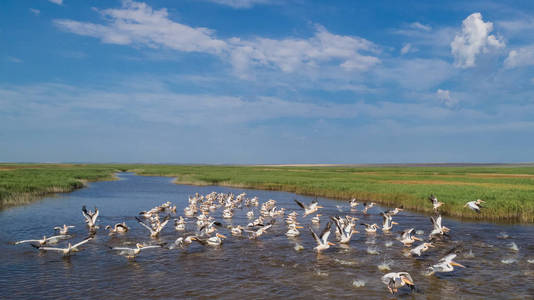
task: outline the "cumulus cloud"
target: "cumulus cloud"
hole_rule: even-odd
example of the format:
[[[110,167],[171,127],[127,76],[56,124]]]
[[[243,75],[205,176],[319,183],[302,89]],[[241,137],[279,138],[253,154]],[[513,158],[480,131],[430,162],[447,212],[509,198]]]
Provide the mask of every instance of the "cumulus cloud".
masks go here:
[[[255,5],[260,4],[268,4],[272,2],[271,0],[207,0],[207,1],[236,8],[249,8]]]
[[[201,27],[193,27],[173,21],[169,17],[166,9],[154,10],[146,4],[132,1],[124,1],[121,8],[98,10],[105,19],[107,24],[98,24],[65,19],[54,20],[55,24],[63,30],[77,34],[98,38],[105,43],[125,45],[139,45],[154,48],[162,47],[185,52],[198,52],[212,54],[230,62],[239,73],[244,73],[252,66],[274,67],[286,72],[293,72],[302,67],[313,67],[325,63],[335,63],[339,67],[348,71],[362,71],[380,62],[378,57],[371,55],[379,52],[378,47],[373,43],[361,37],[337,35],[329,32],[323,27],[318,25],[313,36],[308,38],[293,38],[279,39],[257,38],[245,40],[239,38],[221,39],[217,38],[213,30]]]
[[[63,0],[47,0],[50,2],[58,5],[62,5],[63,4]]]
[[[525,66],[534,65],[534,45],[530,45],[532,46],[523,47],[515,50],[511,50],[508,55],[504,62],[505,67],[510,68],[521,67]]]
[[[29,11],[33,14],[37,16],[40,14],[40,10],[32,8],[30,8]]]
[[[458,99],[451,97],[450,92],[451,91],[447,90],[438,89],[436,93],[437,97],[441,103],[448,107],[454,107],[457,103],[458,105]]]
[[[482,53],[486,53],[492,49],[504,48],[506,43],[495,36],[490,34],[493,29],[493,23],[489,22],[484,22],[480,13],[473,13],[462,22],[462,31],[456,35],[454,39],[451,43],[451,51],[454,56],[456,66],[462,68],[466,68],[475,66],[476,56]]]

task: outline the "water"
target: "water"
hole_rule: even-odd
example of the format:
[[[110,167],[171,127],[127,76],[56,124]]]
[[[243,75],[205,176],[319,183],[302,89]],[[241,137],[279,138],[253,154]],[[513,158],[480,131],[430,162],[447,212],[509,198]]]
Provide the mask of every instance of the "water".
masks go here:
[[[293,201],[295,197],[307,203],[314,199],[289,193],[207,186],[174,185],[171,178],[137,176],[130,174],[120,174],[120,181],[90,183],[90,187],[70,193],[44,199],[30,205],[12,208],[0,212],[0,298],[30,298],[34,299],[59,298],[216,298],[224,299],[249,298],[337,298],[390,299],[387,288],[379,279],[387,272],[408,271],[417,285],[417,292],[410,294],[409,290],[400,290],[397,298],[434,299],[489,299],[534,299],[534,225],[502,225],[462,222],[444,218],[443,224],[452,229],[450,241],[442,242],[416,259],[405,255],[407,250],[396,238],[396,232],[413,227],[428,234],[432,227],[428,216],[405,212],[393,217],[398,223],[391,234],[367,235],[360,225],[349,246],[334,246],[318,256],[313,250],[315,244],[307,229],[302,229],[299,237],[289,239],[285,236],[286,226],[280,219],[267,234],[256,240],[232,237],[225,229],[219,230],[228,237],[220,248],[206,248],[194,242],[187,250],[152,249],[142,252],[133,262],[118,255],[108,247],[138,242],[152,243],[171,242],[184,233],[174,231],[171,221],[157,240],[151,239],[144,228],[137,224],[134,218],[138,212],[171,200],[178,208],[178,214],[182,214],[189,195],[196,193],[206,194],[213,191],[238,194],[245,191],[249,197],[258,196],[261,203],[274,198],[289,214],[292,210],[301,211]],[[37,238],[54,234],[52,227],[64,224],[75,225],[72,241],[82,240],[88,234],[80,211],[83,204],[92,210],[95,205],[101,210],[99,221],[100,229],[94,240],[82,246],[81,251],[66,259],[57,253],[42,253],[28,245],[11,245],[12,241]],[[317,232],[326,224],[327,216],[340,214],[338,204],[345,214],[358,216],[361,222],[382,224],[379,212],[387,208],[373,207],[365,217],[359,212],[351,213],[348,204],[319,197],[322,224],[311,227]],[[423,274],[428,267],[457,245],[459,254],[456,261],[468,267],[428,277]],[[104,230],[105,225],[118,223],[125,220],[131,230],[123,236],[109,236]],[[237,211],[232,220],[233,225],[249,223],[245,209]],[[194,231],[197,225],[189,218],[188,231]],[[299,216],[300,222],[306,226],[310,223],[310,215],[304,220]],[[221,221],[219,209],[214,216]],[[517,247],[517,252],[511,246],[513,242]]]

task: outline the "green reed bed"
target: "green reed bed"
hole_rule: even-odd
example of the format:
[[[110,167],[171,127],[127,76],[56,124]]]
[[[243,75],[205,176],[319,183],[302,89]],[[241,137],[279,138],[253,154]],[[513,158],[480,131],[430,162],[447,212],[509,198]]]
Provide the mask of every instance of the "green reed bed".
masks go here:
[[[509,222],[534,222],[534,167],[501,166],[495,167],[327,167],[217,166],[170,166],[147,165],[138,167],[138,174],[170,176],[176,177],[176,183],[224,185],[238,187],[288,191],[306,195],[330,197],[345,200],[356,198],[362,201],[374,201],[382,204],[400,206],[416,211],[425,212],[432,212],[432,205],[426,200],[430,193],[436,194],[439,200],[445,203],[440,210],[443,214],[462,218]],[[487,202],[481,214],[477,214],[463,207],[465,203],[479,198]]]
[[[40,197],[51,193],[64,192],[69,192],[75,189],[83,187],[87,181],[108,180],[113,179],[113,174],[118,170],[112,166],[84,165],[67,165],[45,164],[34,165],[20,164],[0,164],[0,208],[30,203],[32,201]]]

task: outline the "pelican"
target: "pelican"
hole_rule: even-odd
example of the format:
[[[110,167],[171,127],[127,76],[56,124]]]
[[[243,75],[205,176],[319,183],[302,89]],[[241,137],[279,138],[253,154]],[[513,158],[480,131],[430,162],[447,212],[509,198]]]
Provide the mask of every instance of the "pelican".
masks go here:
[[[433,207],[433,210],[435,211],[439,210],[437,209],[444,204],[443,202],[439,202],[437,198],[437,197],[432,194],[428,198],[431,203],[432,203]]]
[[[410,252],[412,255],[413,256],[418,255],[416,256],[421,256],[421,254],[429,249],[429,247],[436,247],[430,243],[426,242],[425,242],[410,250]]]
[[[185,229],[185,220],[181,215],[179,219],[174,219],[174,222],[175,230],[180,231],[184,231]]]
[[[437,264],[434,265],[429,268],[431,272],[427,275],[431,275],[437,272],[450,272],[454,270],[454,266],[465,268],[466,267],[452,260],[458,255],[452,253],[439,260]]]
[[[196,241],[202,244],[202,245],[219,246],[222,244],[222,239],[226,238],[227,237],[221,234],[217,233],[216,232],[215,236],[210,237],[206,239],[201,239],[197,238],[193,240]]]
[[[400,288],[406,285],[410,287],[411,291],[415,289],[415,285],[414,282],[409,273],[405,272],[393,272],[391,273],[385,274],[381,279],[384,284],[386,284],[391,294],[395,294],[398,290]]]
[[[296,199],[293,200],[300,206],[300,207],[304,209],[304,213],[303,217],[305,217],[310,214],[314,213],[320,208],[324,208],[321,206],[319,206],[317,200],[312,201],[309,205],[305,205],[301,202]]]
[[[47,251],[55,251],[60,252],[65,256],[69,256],[71,253],[79,251],[78,247],[84,244],[93,239],[93,237],[90,237],[72,246],[69,242],[67,248],[59,248],[49,247],[37,246],[32,244],[34,247],[40,250]]]
[[[96,222],[99,215],[99,211],[95,206],[95,210],[94,214],[92,211],[87,211],[85,204],[82,208],[82,214],[85,218],[86,223],[87,223],[91,230],[96,229]]]
[[[365,230],[368,233],[376,233],[377,229],[378,229],[378,225],[376,224],[370,224],[362,223],[360,224],[366,227]]]
[[[441,215],[437,215],[437,216],[434,220],[434,217],[431,217],[431,221],[434,227],[434,228],[429,235],[429,238],[433,238],[435,236],[439,236],[446,235],[450,230],[450,229],[446,227],[441,225],[442,219]]]
[[[195,235],[191,235],[184,237],[180,237],[176,239],[174,243],[168,248],[170,249],[174,249],[177,247],[184,248],[184,246],[189,245],[195,240],[199,238]]]
[[[71,237],[70,235],[59,235],[57,236],[47,237],[45,236],[44,235],[42,239],[34,240],[26,240],[18,241],[14,243],[15,245],[23,243],[36,243],[40,246],[46,245],[49,244],[54,244],[60,241],[60,240],[72,238]]]
[[[339,243],[344,244],[349,243],[351,238],[354,233],[359,233],[354,229],[354,225],[353,221],[349,220],[349,216],[348,216],[344,219],[337,216],[335,217],[331,217],[331,218],[334,222],[337,228],[336,235],[337,235],[339,239]]]
[[[319,224],[320,222],[320,218],[321,214],[316,214],[316,216],[311,219],[311,222],[314,224]]]
[[[416,240],[418,241],[422,241],[421,239],[412,235],[414,228],[410,228],[403,231],[402,236],[401,234],[400,242],[404,244],[404,246],[411,246]]]
[[[356,208],[359,204],[356,199],[357,198],[353,198],[349,203],[351,208]]]
[[[142,220],[137,217],[135,217],[139,224],[140,224],[146,228],[150,231],[150,236],[153,237],[153,238],[158,236],[161,231],[165,226],[168,222],[169,218],[169,216],[167,216],[162,223],[156,224],[155,228],[152,228],[152,227],[145,224]]]
[[[159,245],[152,245],[146,246],[142,244],[138,243],[136,243],[136,248],[122,247],[112,247],[111,249],[113,250],[120,251],[119,254],[125,256],[129,259],[133,259],[134,258],[139,254],[141,250],[148,249],[157,248],[161,248],[161,246]]]
[[[311,227],[309,227],[309,229],[313,237],[317,243],[318,245],[313,249],[319,252],[328,249],[331,245],[335,245],[334,243],[328,242],[328,238],[330,234],[331,224],[331,222],[328,222],[323,230],[319,236],[315,233]]]
[[[367,214],[367,210],[373,207],[376,204],[373,202],[369,203],[369,204],[366,202],[363,203],[364,209],[361,211],[365,214]]]
[[[129,229],[125,222],[121,222],[123,223],[118,223],[113,226],[115,227],[112,227],[109,225],[106,226],[105,229],[110,231],[110,234],[119,233],[126,233]]]
[[[392,210],[389,210],[385,212],[387,214],[391,216],[397,215],[399,212],[403,211],[403,206],[399,207],[397,207]]]
[[[76,226],[68,225],[64,224],[62,227],[58,226],[54,227],[54,230],[59,231],[59,234],[62,235],[67,235],[68,231],[70,228],[74,228]]]
[[[251,211],[248,211],[247,214],[247,218],[251,219],[254,218],[254,213],[251,209]]]
[[[255,231],[251,230],[244,230],[249,233],[249,239],[255,239],[259,237],[265,233],[269,228],[271,228],[273,223],[271,223],[269,224],[264,226]]]
[[[292,223],[288,225],[288,230],[285,234],[286,236],[291,237],[295,237],[299,235],[300,235],[299,228],[301,229],[304,227],[300,226],[297,226],[297,223]]]
[[[486,202],[480,199],[475,200],[477,201],[472,201],[468,202],[463,206],[466,207],[467,207],[472,210],[478,213],[480,213],[480,208],[482,208],[481,203],[482,203]]]
[[[233,236],[240,236],[242,235],[243,227],[239,225],[237,226],[228,226],[228,228]]]
[[[390,215],[386,214],[383,212],[381,212],[381,214],[383,217],[383,222],[382,231],[387,231],[391,230],[391,229],[394,224],[399,224],[396,222],[392,221],[392,217]]]

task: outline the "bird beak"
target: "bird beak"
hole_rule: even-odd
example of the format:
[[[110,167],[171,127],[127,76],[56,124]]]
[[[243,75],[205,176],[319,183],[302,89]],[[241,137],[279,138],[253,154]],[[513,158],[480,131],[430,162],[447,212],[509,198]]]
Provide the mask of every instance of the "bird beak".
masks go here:
[[[460,267],[465,268],[466,268],[466,267],[456,262],[452,261],[451,260],[451,265]]]
[[[317,208],[323,208],[323,206],[317,206]]]
[[[417,237],[413,237],[413,239],[419,241],[423,241],[421,239]]]
[[[227,237],[221,234],[217,233],[217,236],[221,238],[225,238]]]
[[[328,245],[334,246],[337,244],[329,242],[328,241]]]
[[[429,247],[436,247],[432,244],[428,244]]]
[[[323,215],[320,214],[315,215],[319,217]]]
[[[295,228],[299,229],[303,229],[305,227],[301,226],[295,226]]]
[[[403,277],[402,280],[404,282],[407,284],[412,285],[414,285],[414,283],[408,279]]]
[[[398,225],[399,223],[392,221],[392,224],[394,224]]]

